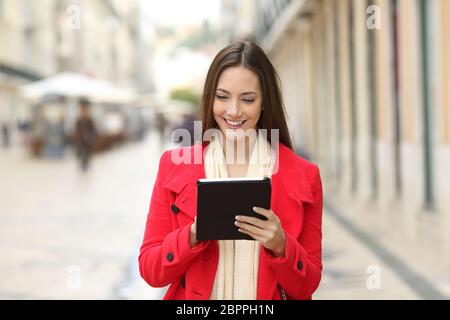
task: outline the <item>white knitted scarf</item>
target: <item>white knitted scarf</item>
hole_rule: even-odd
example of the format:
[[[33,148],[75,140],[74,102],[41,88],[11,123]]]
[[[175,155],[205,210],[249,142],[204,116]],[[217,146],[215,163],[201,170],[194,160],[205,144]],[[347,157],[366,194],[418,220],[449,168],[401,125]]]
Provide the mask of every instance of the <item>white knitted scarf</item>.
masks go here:
[[[259,241],[247,240],[218,240],[219,248],[219,255],[218,266],[210,300],[256,300],[257,294],[257,286],[260,246]],[[254,144],[249,161],[246,177],[259,177],[266,176],[271,177],[275,160],[275,153],[270,146],[270,144],[263,135],[259,134]],[[209,144],[205,153],[205,174],[206,178],[225,178],[229,177],[223,149],[220,139],[214,135]],[[233,199],[222,199],[225,201],[233,201]]]

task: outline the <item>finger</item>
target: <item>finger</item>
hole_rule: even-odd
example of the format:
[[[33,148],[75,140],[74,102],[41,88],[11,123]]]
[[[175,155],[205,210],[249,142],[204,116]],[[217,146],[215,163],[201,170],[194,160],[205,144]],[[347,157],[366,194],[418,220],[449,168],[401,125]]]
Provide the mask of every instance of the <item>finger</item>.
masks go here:
[[[240,222],[236,221],[235,224],[237,226],[240,228],[250,232],[259,236],[262,236],[267,237],[268,235],[268,231],[244,222]]]
[[[240,229],[242,228],[238,229],[239,232],[249,235],[249,236],[258,241],[261,243],[264,243],[265,242],[265,238],[255,234],[251,232],[244,229]]]
[[[257,207],[253,207],[253,210],[258,213],[266,217],[270,220],[273,216],[273,212],[270,210],[263,208]]]
[[[236,216],[236,220],[240,222],[245,222],[256,226],[263,229],[269,229],[269,224],[268,222],[255,217],[245,216]]]

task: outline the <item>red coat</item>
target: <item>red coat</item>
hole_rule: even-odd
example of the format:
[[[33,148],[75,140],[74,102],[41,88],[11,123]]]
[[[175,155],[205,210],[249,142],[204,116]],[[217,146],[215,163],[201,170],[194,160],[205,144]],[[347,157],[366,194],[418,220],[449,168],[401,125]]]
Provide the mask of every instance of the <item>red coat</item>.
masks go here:
[[[218,263],[218,241],[204,241],[191,248],[189,242],[190,226],[193,222],[196,214],[196,180],[206,177],[202,162],[195,164],[174,164],[171,160],[171,152],[183,155],[190,155],[193,160],[196,153],[203,159],[206,143],[192,147],[179,148],[164,152],[160,160],[158,173],[153,190],[143,242],[140,251],[139,259],[140,275],[152,287],[162,287],[170,285],[164,299],[209,299],[212,289]],[[279,166],[278,172],[272,176],[272,185],[271,208],[280,219],[286,235],[286,252],[285,257],[274,258],[266,248],[261,246],[257,291],[257,299],[263,300],[282,299],[277,285],[285,290],[288,299],[309,299],[320,283],[322,267],[321,229],[322,219],[322,188],[320,174],[318,167],[293,153],[290,149],[280,143],[278,160]]]

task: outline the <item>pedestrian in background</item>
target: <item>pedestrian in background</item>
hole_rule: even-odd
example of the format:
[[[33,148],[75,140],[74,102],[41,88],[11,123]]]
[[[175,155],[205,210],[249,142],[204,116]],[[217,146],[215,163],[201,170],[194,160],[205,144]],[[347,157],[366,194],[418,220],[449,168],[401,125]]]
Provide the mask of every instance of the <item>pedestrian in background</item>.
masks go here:
[[[45,133],[47,125],[47,121],[45,113],[42,105],[36,105],[31,127],[31,152],[34,157],[41,157],[42,153],[46,143],[45,138]]]
[[[158,130],[160,138],[160,144],[161,146],[164,144],[165,140],[165,133],[168,122],[165,115],[163,113],[159,112],[156,115],[156,126]]]
[[[80,99],[80,111],[79,116],[76,122],[74,140],[77,156],[79,160],[82,171],[87,171],[93,149],[94,149],[97,133],[94,122],[90,115],[90,109],[91,105],[89,101],[85,99]]]
[[[3,148],[8,148],[10,144],[10,140],[9,127],[7,123],[3,121],[1,129],[2,131],[2,144]]]

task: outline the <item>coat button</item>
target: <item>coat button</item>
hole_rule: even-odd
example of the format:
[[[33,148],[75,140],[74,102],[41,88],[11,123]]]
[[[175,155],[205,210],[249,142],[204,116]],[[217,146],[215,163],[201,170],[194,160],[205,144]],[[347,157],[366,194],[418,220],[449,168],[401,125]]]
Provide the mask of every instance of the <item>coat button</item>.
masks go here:
[[[297,265],[298,270],[302,270],[303,266],[302,262],[300,260],[299,262],[298,260]]]
[[[166,258],[170,263],[174,258],[174,257],[172,253],[168,253],[166,257]]]
[[[181,210],[174,204],[172,204],[171,207],[172,212],[175,214],[176,214]]]

